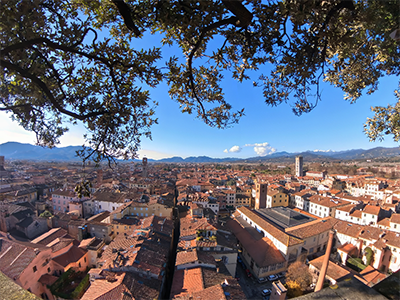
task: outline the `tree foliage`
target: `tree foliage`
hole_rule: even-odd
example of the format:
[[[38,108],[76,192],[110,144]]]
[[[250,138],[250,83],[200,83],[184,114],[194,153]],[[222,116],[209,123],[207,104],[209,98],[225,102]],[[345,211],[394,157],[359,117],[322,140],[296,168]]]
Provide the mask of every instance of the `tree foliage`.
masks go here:
[[[370,265],[374,258],[374,253],[370,247],[366,247],[364,250],[364,254],[366,259],[366,266]]]
[[[286,282],[287,292],[287,296],[289,299],[292,298],[298,297],[302,295],[303,295],[303,293],[302,288],[301,288],[299,283],[295,281],[289,280]]]
[[[182,112],[195,114],[208,125],[223,128],[235,123],[244,115],[244,108],[235,111],[224,95],[221,83],[229,74],[236,81],[252,80],[255,87],[261,87],[266,104],[273,106],[287,102],[298,115],[312,110],[321,98],[320,81],[326,81],[343,90],[348,101],[354,102],[365,92],[369,94],[377,90],[380,77],[388,75],[400,76],[400,44],[388,36],[398,27],[399,4],[396,0],[321,1],[317,0],[258,1],[198,1],[66,0],[10,0],[3,2],[0,12],[0,61],[1,65],[0,110],[6,111],[26,129],[36,133],[38,144],[53,147],[68,129],[69,123],[81,122],[87,128],[86,146],[80,154],[84,160],[93,155],[97,161],[104,157],[121,156],[132,159],[143,136],[150,137],[150,126],[158,121],[153,114],[157,102],[150,99],[149,90],[163,81],[169,84],[169,96],[179,103]],[[376,117],[369,119],[364,129],[372,140],[391,134],[399,141],[399,104],[373,108]],[[162,34],[162,44],[153,49],[142,49],[140,39],[153,34]],[[170,57],[163,57],[162,45],[178,45],[183,53]]]
[[[312,276],[310,272],[309,271],[308,266],[303,263],[299,261],[296,261],[288,267],[286,278],[299,284],[300,288],[304,291],[308,288],[312,281]]]

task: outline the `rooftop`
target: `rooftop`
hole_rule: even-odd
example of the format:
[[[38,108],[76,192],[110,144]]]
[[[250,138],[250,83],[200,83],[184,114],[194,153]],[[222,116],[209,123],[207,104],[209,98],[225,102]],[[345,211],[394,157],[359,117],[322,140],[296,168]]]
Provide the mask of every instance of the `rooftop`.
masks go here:
[[[325,288],[317,292],[312,293],[297,297],[291,299],[304,300],[322,299],[337,300],[349,299],[356,300],[387,300],[387,298],[377,292],[373,289],[365,285],[355,278],[351,278],[340,282],[336,285]]]
[[[287,207],[276,207],[272,208],[267,208],[259,209],[254,211],[275,225],[284,229],[296,226],[316,220],[316,219]]]

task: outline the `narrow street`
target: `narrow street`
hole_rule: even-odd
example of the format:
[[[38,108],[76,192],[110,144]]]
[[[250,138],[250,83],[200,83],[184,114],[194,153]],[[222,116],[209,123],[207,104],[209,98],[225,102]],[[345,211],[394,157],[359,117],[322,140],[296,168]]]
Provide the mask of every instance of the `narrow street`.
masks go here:
[[[249,299],[263,299],[262,292],[263,289],[271,288],[272,284],[271,282],[267,281],[263,283],[258,283],[252,276],[251,278],[247,277],[245,270],[243,268],[239,262],[238,261],[236,271],[236,275],[239,279],[239,283],[241,286],[248,300]]]

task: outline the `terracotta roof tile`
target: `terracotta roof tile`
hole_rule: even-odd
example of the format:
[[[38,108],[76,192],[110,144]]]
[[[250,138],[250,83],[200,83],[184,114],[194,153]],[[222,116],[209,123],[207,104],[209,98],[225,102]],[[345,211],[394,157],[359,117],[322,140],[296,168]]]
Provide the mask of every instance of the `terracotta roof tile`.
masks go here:
[[[0,237],[0,271],[4,273],[8,277],[12,279],[18,278],[28,265],[32,262],[36,255],[34,248],[27,247],[14,241],[8,240]]]
[[[68,250],[68,251],[58,256],[52,258],[53,261],[64,267],[68,266],[70,263],[79,261],[87,252],[87,250],[82,249],[74,245]]]
[[[301,239],[305,239],[312,236],[317,235],[318,235],[333,228],[336,223],[337,223],[337,219],[329,217],[328,218],[320,219],[303,224],[300,225],[295,227],[287,228],[286,231],[289,234],[293,236]]]
[[[336,264],[331,261],[329,261],[328,267],[326,275],[333,279],[337,281],[338,280],[343,279],[351,274],[350,272]],[[325,256],[321,256],[309,262],[310,265],[312,265],[320,271],[323,263],[324,257]]]
[[[400,214],[393,214],[390,219],[390,222],[393,223],[400,224]]]
[[[260,267],[263,267],[279,263],[285,262],[285,259],[281,253],[269,239],[265,237],[259,240],[254,239],[247,230],[242,227],[236,220],[229,220],[226,224],[235,235],[240,242],[246,250],[254,260]]]
[[[363,213],[373,214],[374,215],[378,215],[381,209],[379,206],[366,205],[363,210]]]
[[[198,300],[225,300],[227,299],[224,293],[224,291],[221,285],[216,285],[211,287],[210,287],[200,291],[194,292],[189,295],[184,295],[186,296],[182,297],[183,299]]]
[[[372,286],[376,284],[385,279],[386,279],[387,276],[384,274],[380,272],[371,266],[369,265],[357,275],[355,277],[361,281],[365,284],[369,286]]]
[[[32,243],[37,244],[47,245],[48,244],[57,238],[67,235],[67,231],[65,229],[59,228],[54,228],[52,229],[36,238],[37,239],[32,240]]]
[[[175,271],[171,291],[171,298],[178,298],[186,295],[191,293],[203,290],[204,286],[203,277],[201,267],[195,267],[197,268],[178,270]]]
[[[175,265],[177,266],[193,262],[198,261],[198,257],[196,249],[195,249],[191,251],[178,252],[176,256],[176,261]]]

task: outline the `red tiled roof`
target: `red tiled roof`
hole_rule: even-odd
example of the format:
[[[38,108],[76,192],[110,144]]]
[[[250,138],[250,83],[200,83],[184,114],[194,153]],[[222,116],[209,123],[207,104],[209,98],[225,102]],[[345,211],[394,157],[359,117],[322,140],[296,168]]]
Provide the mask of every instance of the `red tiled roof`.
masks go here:
[[[92,282],[89,288],[82,297],[81,300],[119,300],[124,291],[128,290],[121,284],[124,278],[126,273],[122,273],[120,274],[115,274],[115,281],[101,280],[96,280]]]
[[[48,244],[57,238],[67,235],[67,231],[65,229],[59,228],[54,228],[52,229],[36,238],[37,239],[32,240],[32,243],[37,244],[47,245]]]
[[[345,253],[350,253],[355,249],[356,249],[358,248],[353,245],[349,243],[347,244],[346,244],[338,248],[338,250],[339,250]]]
[[[263,267],[279,263],[285,262],[285,259],[281,253],[270,240],[266,237],[260,240],[256,240],[251,236],[249,232],[242,227],[236,220],[229,220],[226,224],[231,230],[235,235],[242,245],[254,260],[260,267]]]
[[[336,198],[334,199],[330,197],[326,197],[318,195],[314,195],[309,198],[310,202],[315,204],[327,207],[334,207],[343,206],[349,203],[347,201]]]
[[[335,280],[343,279],[345,277],[351,274],[350,272],[336,264],[330,261],[329,262],[328,267],[326,275]],[[309,262],[309,264],[314,266],[316,269],[321,270],[324,258],[324,256],[321,256]]]
[[[393,214],[390,219],[390,222],[393,223],[400,224],[400,214]]]
[[[194,262],[198,260],[197,250],[195,249],[191,251],[182,251],[177,253],[176,258],[176,263],[175,265],[177,266],[189,263]]]
[[[241,207],[237,209],[237,211],[242,213],[245,215],[256,224],[270,234],[279,241],[283,244],[287,246],[293,244],[289,244],[290,241],[296,243],[300,243],[303,241],[290,240],[289,235],[288,235],[284,232],[278,229],[274,226],[255,213],[251,210],[246,207]]]
[[[195,300],[193,299],[210,300],[225,300],[227,299],[224,293],[224,291],[221,285],[216,285],[211,287],[210,287],[200,291],[194,292],[188,295],[185,295],[182,299]]]
[[[378,225],[379,226],[390,227],[390,222],[389,218],[385,218],[383,219],[377,223]]]
[[[178,298],[183,296],[187,294],[203,290],[204,286],[203,278],[202,274],[201,267],[197,267],[191,269],[177,270],[174,272],[174,276],[172,285],[171,290],[171,298]]]
[[[372,286],[378,283],[383,280],[387,277],[386,275],[380,272],[371,266],[369,265],[357,275],[355,277],[368,286]]]
[[[322,219],[320,219],[303,224],[293,227],[285,229],[287,233],[293,236],[301,239],[305,239],[312,236],[321,234],[322,233],[328,231],[333,228],[336,223],[337,223],[337,219],[329,217]]]
[[[350,215],[351,217],[360,218],[362,217],[362,212],[360,210],[357,210],[353,211]]]
[[[69,265],[70,263],[79,261],[87,252],[87,250],[82,249],[74,245],[68,250],[68,251],[60,255],[53,258],[51,259],[54,261],[65,268],[65,267]]]
[[[363,210],[363,213],[373,214],[374,215],[378,215],[381,209],[379,206],[366,205]]]
[[[26,247],[26,246],[10,240],[2,238],[0,238],[0,271],[8,277],[12,279],[17,279],[20,275],[27,267],[33,260],[36,256],[34,248]]]

